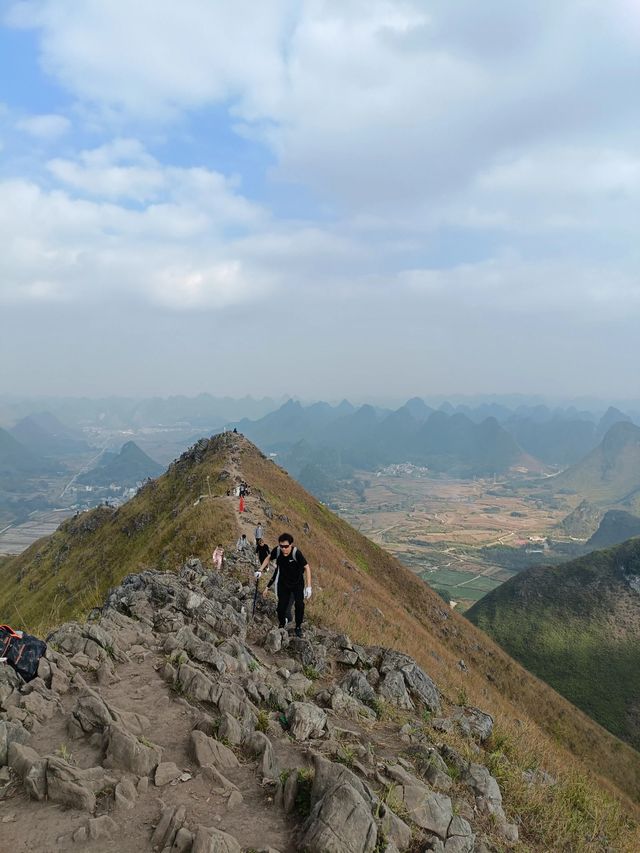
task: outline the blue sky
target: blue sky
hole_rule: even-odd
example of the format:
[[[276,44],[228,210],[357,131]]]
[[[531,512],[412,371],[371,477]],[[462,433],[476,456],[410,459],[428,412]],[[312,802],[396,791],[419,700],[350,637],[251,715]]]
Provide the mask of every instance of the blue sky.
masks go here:
[[[83,0],[4,0],[0,5],[0,329],[0,392],[85,394],[126,393],[298,394],[306,399],[515,392],[631,398],[640,396],[635,371],[640,303],[638,218],[640,211],[640,4],[634,0],[543,0],[534,4],[432,0],[346,0],[339,5],[313,0],[238,0],[231,5],[203,0]]]

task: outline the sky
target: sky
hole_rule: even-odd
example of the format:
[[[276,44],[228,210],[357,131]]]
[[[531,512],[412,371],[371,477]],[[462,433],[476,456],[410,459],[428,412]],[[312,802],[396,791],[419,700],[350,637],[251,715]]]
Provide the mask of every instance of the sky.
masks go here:
[[[86,395],[210,394],[299,395],[306,399],[518,392],[549,395],[639,398],[640,285],[640,0],[501,0],[343,0],[336,4],[317,0],[126,0],[0,0],[0,393]]]

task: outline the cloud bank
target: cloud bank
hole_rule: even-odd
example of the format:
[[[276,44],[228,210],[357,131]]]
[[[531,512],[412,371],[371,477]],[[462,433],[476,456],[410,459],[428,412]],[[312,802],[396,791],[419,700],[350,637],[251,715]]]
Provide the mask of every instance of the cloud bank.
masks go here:
[[[349,0],[336,6],[310,0],[212,5],[206,0],[75,3],[71,0],[23,0],[6,4],[5,37],[31,37],[34,73],[43,89],[15,95],[0,112],[0,223],[8,246],[0,258],[0,306],[38,326],[52,306],[75,319],[116,305],[136,319],[150,346],[158,346],[158,316],[218,329],[216,341],[231,344],[238,325],[264,348],[281,377],[261,363],[253,370],[229,369],[223,390],[303,391],[311,376],[320,393],[338,395],[379,382],[401,382],[416,393],[452,390],[517,390],[607,393],[614,371],[617,393],[635,394],[633,327],[640,318],[636,225],[640,208],[640,164],[635,101],[639,82],[640,14],[631,0],[545,2],[529,7],[500,3]],[[296,321],[294,357],[278,348],[282,317]],[[516,336],[519,371],[505,368]],[[3,347],[11,354],[15,324],[8,321]],[[194,388],[210,388],[206,370],[191,378]],[[26,367],[11,379],[15,391],[29,381]],[[135,358],[133,344],[122,343],[118,361]],[[140,372],[141,387],[152,380],[149,366]],[[569,341],[580,358],[564,358]]]

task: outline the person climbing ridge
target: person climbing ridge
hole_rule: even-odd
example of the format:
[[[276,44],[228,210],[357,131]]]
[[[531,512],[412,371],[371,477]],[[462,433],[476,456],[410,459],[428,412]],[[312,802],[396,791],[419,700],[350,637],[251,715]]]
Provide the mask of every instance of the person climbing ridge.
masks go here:
[[[224,554],[224,549],[221,544],[218,544],[212,555],[213,566],[216,571],[222,571],[222,566]]]
[[[279,536],[278,544],[263,561],[259,570],[255,572],[256,581],[267,570],[271,561],[276,562],[276,570],[273,577],[263,592],[265,598],[270,588],[277,579],[277,592],[278,600],[277,611],[280,629],[285,627],[291,597],[293,597],[295,606],[295,635],[301,638],[304,615],[305,603],[312,595],[311,578],[311,569],[302,552],[293,545],[294,539],[290,533],[283,533]]]

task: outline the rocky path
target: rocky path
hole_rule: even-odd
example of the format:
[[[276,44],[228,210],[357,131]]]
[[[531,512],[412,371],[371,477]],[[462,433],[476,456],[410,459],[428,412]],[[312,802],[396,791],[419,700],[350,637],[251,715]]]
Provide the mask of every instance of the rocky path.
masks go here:
[[[262,603],[254,621],[249,618],[253,589],[243,582],[246,568],[230,559],[224,574],[207,573],[196,559],[187,563],[179,575],[150,572],[129,576],[85,624],[65,624],[50,637],[37,679],[25,685],[7,665],[0,668],[0,850],[15,853],[82,850],[128,853],[157,850],[166,853],[310,852],[391,853],[404,850],[467,853],[492,849],[483,834],[491,828],[507,846],[517,840],[517,828],[506,820],[497,783],[482,764],[471,760],[491,730],[491,718],[474,708],[455,708],[444,717],[439,690],[412,659],[387,649],[357,646],[348,637],[310,627],[303,640],[273,627],[273,605]],[[440,733],[454,730],[468,740],[466,755],[440,742]]]

